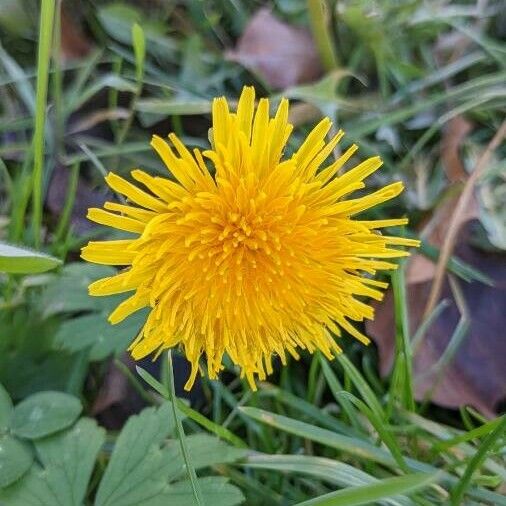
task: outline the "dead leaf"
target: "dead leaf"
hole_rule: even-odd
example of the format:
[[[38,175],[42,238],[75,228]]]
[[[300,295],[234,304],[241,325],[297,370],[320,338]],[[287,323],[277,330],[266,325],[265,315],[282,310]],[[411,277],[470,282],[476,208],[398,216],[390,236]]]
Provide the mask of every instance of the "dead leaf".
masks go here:
[[[441,145],[441,159],[448,179],[452,183],[465,181],[467,178],[467,173],[463,165],[459,151],[463,142],[471,131],[473,124],[460,115],[454,117],[448,122],[443,130],[443,135]]]
[[[502,255],[478,250],[467,244],[475,220],[464,225],[455,254],[493,278],[496,284],[492,287],[476,282],[469,283],[458,281],[471,317],[468,332],[452,360],[446,367],[441,379],[431,396],[432,402],[448,408],[456,408],[463,405],[471,405],[489,417],[494,416],[500,403],[506,398],[506,369],[503,364],[506,353],[506,342],[504,338],[506,325],[506,264]],[[433,367],[447,347],[460,318],[460,313],[447,282],[441,295],[450,302],[427,332],[414,358],[415,392],[417,400],[422,400],[434,385],[435,377]],[[390,290],[382,303],[377,305],[377,318],[367,324],[367,331],[379,347],[380,371],[384,377],[391,371],[395,355],[394,318],[392,294]],[[412,336],[420,324],[431,285],[431,280],[420,283],[410,284],[407,291]]]
[[[454,193],[447,196],[441,203],[433,214],[429,222],[424,228],[425,241],[435,246],[440,247],[446,235],[449,221],[454,210],[459,196],[460,195]],[[434,263],[422,254],[416,253],[411,257],[407,267],[406,278],[408,285],[425,282],[433,279],[436,271],[436,267]],[[473,197],[469,206],[466,210],[466,213],[461,217],[462,223],[472,220],[479,216],[479,206],[476,198]]]
[[[93,128],[103,122],[107,121],[111,121],[128,118],[130,114],[129,110],[125,108],[118,108],[120,107],[112,109],[100,109],[93,111],[80,119],[69,125],[67,134],[71,135],[92,129]]]
[[[110,362],[101,387],[91,409],[91,413],[95,415],[99,414],[112,407],[110,406],[121,404],[126,398],[129,393],[129,383],[127,378],[117,367],[113,362]],[[126,354],[124,354],[121,360],[130,369],[134,372],[134,367],[132,359]]]
[[[292,26],[277,19],[268,8],[261,8],[250,20],[235,49],[227,52],[226,56],[231,60],[238,62],[253,72],[258,73],[271,88],[282,89],[301,83],[313,81],[321,75],[322,69],[320,60],[311,33],[306,29]]]
[[[88,38],[86,37],[82,28],[76,21],[76,16],[68,12],[68,9],[62,1],[61,8],[61,56],[63,61],[82,58],[86,56],[91,50],[91,44]]]
[[[93,207],[101,207],[109,195],[101,191],[95,190],[88,184],[84,178],[80,177],[78,182],[74,205],[72,210],[71,221],[74,233],[81,235],[88,233],[94,226],[86,217],[88,208]],[[70,171],[65,167],[61,165],[57,165],[54,170],[50,182],[46,199],[46,205],[53,215],[58,216],[63,210],[67,197],[67,193]]]

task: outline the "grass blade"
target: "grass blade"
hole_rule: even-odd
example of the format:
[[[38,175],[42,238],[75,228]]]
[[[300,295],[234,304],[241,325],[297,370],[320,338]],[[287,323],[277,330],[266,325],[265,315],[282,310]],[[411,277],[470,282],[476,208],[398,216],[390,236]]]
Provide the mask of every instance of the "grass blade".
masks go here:
[[[280,415],[275,414],[261,409],[250,407],[241,407],[240,410],[247,415],[254,419],[295,435],[314,441],[335,449],[346,452],[357,457],[377,462],[389,466],[396,466],[395,460],[391,457],[389,453],[366,442],[357,438],[337,434],[325,429]]]
[[[461,479],[457,483],[452,493],[452,505],[457,506],[463,504],[463,499],[467,489],[470,486],[473,475],[481,466],[487,457],[487,453],[491,450],[493,446],[499,438],[504,436],[506,427],[506,416],[503,416],[501,421],[482,443],[476,453],[469,462]],[[501,504],[506,504],[506,499],[505,501]]]
[[[186,438],[177,406],[177,399],[175,391],[174,373],[171,350],[169,349],[167,353],[167,357],[169,373],[169,383],[171,398],[171,404],[177,433],[181,448],[182,455],[185,462],[186,469],[191,485],[191,487],[197,506],[203,506],[204,502],[203,501],[202,494],[194,466],[192,464],[188,448],[186,442]]]
[[[34,163],[32,183],[33,209],[33,223],[34,243],[37,248],[40,247],[43,204],[43,181],[44,153],[45,149],[44,136],[46,113],[46,106],[48,82],[51,53],[51,47],[53,35],[53,26],[56,2],[53,0],[42,0],[41,5],[39,35],[35,113],[33,143]]]
[[[356,487],[376,483],[380,480],[367,473],[348,464],[326,458],[303,455],[253,455],[249,457],[244,465],[249,468],[268,469],[288,473],[295,473],[304,475],[308,475],[321,480],[342,487]],[[401,496],[396,496],[385,500],[381,502],[393,506],[410,506],[414,504],[409,498]]]
[[[198,412],[192,409],[179,399],[177,399],[177,407],[180,412],[210,432],[227,441],[233,445],[240,448],[247,448],[247,445],[238,437],[224,427],[213,422]],[[137,366],[136,371],[142,378],[147,383],[164,398],[170,400],[171,398],[171,393],[159,382],[155,378],[142,368]]]
[[[61,261],[58,259],[40,252],[0,242],[0,272],[24,274],[45,272],[61,265]]]
[[[396,362],[394,368],[396,369],[400,368],[399,374],[401,379],[398,384],[402,387],[401,397],[403,406],[410,411],[415,411],[415,404],[413,392],[413,385],[412,352],[409,331],[407,299],[406,286],[403,264],[392,273],[392,284],[394,299],[395,315],[396,337]],[[398,361],[402,354],[404,360]],[[392,392],[392,397],[395,397],[395,392]]]
[[[395,495],[405,493],[409,493],[429,485],[437,480],[437,473],[431,474],[418,473],[400,477],[388,478],[374,484],[349,488],[330,493],[311,500],[302,502],[297,506],[353,506],[373,503],[379,500]]]

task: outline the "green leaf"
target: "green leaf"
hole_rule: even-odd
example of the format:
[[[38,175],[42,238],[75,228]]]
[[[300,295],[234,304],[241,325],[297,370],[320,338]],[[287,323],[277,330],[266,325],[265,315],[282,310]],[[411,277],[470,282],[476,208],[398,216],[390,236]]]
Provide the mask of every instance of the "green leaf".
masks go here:
[[[58,498],[58,504],[64,504],[70,506],[80,506],[84,500],[97,455],[105,440],[105,430],[97,426],[94,420],[87,418],[82,418],[68,431],[37,441],[35,446],[46,471],[44,479],[49,486],[56,491]]]
[[[166,24],[161,20],[152,20],[147,18],[144,14],[145,10],[121,3],[115,2],[102,7],[97,10],[98,18],[104,29],[111,37],[125,44],[132,45],[132,24],[137,23],[142,24],[145,36],[151,47],[152,52],[155,48],[164,53],[165,58],[177,49],[176,43],[164,35],[166,28]]]
[[[164,439],[174,431],[175,424],[168,403],[158,408],[149,408],[130,418],[118,437],[113,453],[97,492],[94,506],[125,506],[135,504],[147,504],[147,500],[161,493],[167,485],[167,471],[172,464],[169,451],[162,446]]]
[[[0,382],[0,431],[8,427],[11,417],[13,410],[13,406],[12,401],[8,393]]]
[[[473,475],[481,466],[487,457],[487,453],[491,451],[495,443],[502,437],[504,437],[506,426],[506,416],[503,415],[500,419],[500,423],[496,426],[482,442],[478,450],[468,462],[463,475],[454,488],[452,492],[452,499],[451,503],[454,505],[459,505],[463,503],[464,496],[471,483]]]
[[[353,506],[365,504],[370,504],[385,498],[399,494],[412,492],[420,488],[425,487],[434,482],[439,477],[437,473],[431,474],[418,473],[404,476],[384,479],[374,484],[357,487],[352,487],[327,494],[298,504],[298,506]]]
[[[207,477],[198,479],[202,493],[205,498],[205,504],[216,506],[233,506],[244,502],[244,496],[238,488],[228,483],[228,479],[221,477]],[[169,486],[168,491],[150,501],[143,503],[146,506],[164,506],[168,505],[181,506],[195,506],[195,500],[192,491],[191,485],[189,481],[185,481]]]
[[[114,353],[122,353],[137,334],[146,317],[146,310],[141,310],[117,325],[112,325],[108,322],[106,312],[88,314],[69,319],[61,324],[55,337],[55,345],[73,353],[90,347],[89,361],[99,361]]]
[[[210,420],[197,411],[186,405],[181,399],[177,399],[177,406],[180,412],[210,432],[215,434],[222,439],[228,441],[235,446],[241,448],[247,448],[247,444],[225,427]],[[171,398],[170,393],[164,386],[145,370],[138,366],[136,366],[136,370],[140,377],[164,398],[169,399]]]
[[[84,501],[97,455],[105,439],[105,431],[97,426],[95,421],[87,418],[82,418],[71,429],[36,442],[36,447],[42,467],[36,463],[22,479],[0,492],[0,503],[12,506],[53,506],[57,505],[72,506],[82,506]]]
[[[64,429],[73,424],[81,412],[82,406],[79,399],[71,395],[61,392],[46,391],[34,394],[24,400],[15,407],[10,425],[12,432],[20,437],[31,439],[35,439],[47,436]]]
[[[320,443],[327,446],[343,451],[361,458],[391,466],[396,463],[389,453],[384,450],[355,437],[346,436],[306,423],[256,408],[250,407],[241,407],[240,410],[248,416],[259,421],[288,432]]]
[[[167,442],[166,438],[175,431],[175,422],[172,416],[169,402],[158,408],[147,408],[138,415],[130,418],[118,438],[110,461],[96,493],[95,506],[130,506],[134,504],[153,506],[172,504],[180,506],[186,504],[193,505],[194,497],[189,481],[173,484],[168,483],[186,474],[179,441],[174,439]],[[234,461],[244,456],[244,451],[230,447],[223,442],[211,436],[199,434],[187,437],[187,443],[196,467],[200,468],[216,464]],[[228,484],[221,478],[205,478],[198,480],[202,485],[207,504],[212,496],[210,504],[227,506],[237,504],[243,499],[238,489]]]
[[[80,358],[75,354],[70,354],[64,351],[55,351],[53,343],[58,326],[56,318],[42,319],[37,307],[24,304],[17,307],[0,311],[0,380],[11,395],[13,399],[23,399],[36,392],[51,390],[70,392],[71,381],[75,386],[83,381],[86,371],[82,370],[78,378]]]
[[[88,285],[99,278],[111,276],[117,272],[111,267],[94,265],[80,262],[81,263],[72,263],[65,266],[59,275],[54,277],[53,281],[47,285],[40,302],[41,307],[41,311],[44,317],[67,312],[76,312],[96,310],[104,310],[104,303],[110,304],[114,298],[108,298],[109,300],[104,302],[102,298],[88,296]]]
[[[344,463],[326,458],[320,457],[301,455],[269,455],[255,454],[248,457],[245,466],[261,469],[267,469],[274,470],[286,473],[298,473],[311,476],[341,487],[359,486],[378,482],[378,479],[363,471]],[[402,496],[396,496],[378,502],[392,506],[411,506],[414,504],[409,498]]]
[[[0,488],[6,487],[22,477],[28,470],[32,464],[33,456],[26,444],[9,435],[0,436]]]
[[[215,437],[204,434],[197,434],[186,436],[186,442],[191,458],[192,463],[195,469],[200,469],[217,464],[221,464],[233,462],[245,457],[247,453],[247,450],[232,447]],[[181,448],[179,440],[175,439],[168,442],[167,447],[173,455],[173,465],[169,472],[168,476],[169,480],[182,476],[185,472],[184,463],[181,453]]]
[[[142,84],[142,80],[144,72],[144,64],[146,49],[144,32],[142,28],[138,23],[134,23],[132,27],[132,42],[134,50],[136,66],[136,77],[139,84]]]
[[[146,99],[138,100],[135,106],[136,110],[141,112],[165,116],[166,115],[197,115],[209,113],[212,106],[210,100],[192,99]]]
[[[61,260],[45,254],[32,250],[15,246],[0,242],[0,272],[15,273],[19,273],[23,274],[30,273],[38,273],[47,271],[55,268],[62,264]]]

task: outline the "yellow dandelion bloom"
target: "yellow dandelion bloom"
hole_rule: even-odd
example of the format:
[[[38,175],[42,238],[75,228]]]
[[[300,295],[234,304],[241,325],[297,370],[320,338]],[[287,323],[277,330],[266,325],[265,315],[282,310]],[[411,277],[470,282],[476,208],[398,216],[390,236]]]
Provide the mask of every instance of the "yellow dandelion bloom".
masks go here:
[[[396,268],[391,259],[409,254],[392,246],[417,246],[417,241],[380,234],[379,229],[408,223],[405,218],[371,221],[354,219],[360,212],[398,196],[404,186],[398,181],[368,195],[346,200],[348,195],[365,187],[364,180],[383,164],[378,156],[370,158],[340,176],[339,171],[358,149],[353,145],[338,158],[324,165],[344,133],[340,131],[326,142],[332,124],[328,117],[319,122],[292,156],[283,160],[283,152],[293,127],[288,121],[288,101],[283,98],[274,117],[270,117],[268,99],[260,99],[256,108],[254,88],[244,87],[235,113],[231,113],[225,97],[214,99],[212,110],[212,147],[209,151],[188,150],[175,134],[169,134],[170,143],[155,135],[151,143],[174,178],[153,176],[136,169],[130,173],[142,188],[111,172],[105,179],[111,188],[128,199],[128,205],[106,202],[103,209],[89,209],[89,220],[135,234],[135,238],[89,243],[82,251],[83,259],[100,264],[126,266],[119,274],[90,284],[90,295],[103,296],[125,292],[133,292],[108,318],[113,325],[141,308],[150,307],[149,317],[130,349],[134,359],[180,345],[193,368],[185,388],[190,389],[199,370],[199,358],[205,354],[209,378],[217,378],[226,352],[254,389],[256,378],[263,379],[272,372],[272,359],[276,354],[284,364],[288,354],[298,359],[298,350],[320,351],[329,358],[342,351],[334,339],[344,330],[366,345],[370,340],[351,323],[373,318],[373,308],[364,301],[364,297],[380,300],[386,283],[371,279],[379,270]]]

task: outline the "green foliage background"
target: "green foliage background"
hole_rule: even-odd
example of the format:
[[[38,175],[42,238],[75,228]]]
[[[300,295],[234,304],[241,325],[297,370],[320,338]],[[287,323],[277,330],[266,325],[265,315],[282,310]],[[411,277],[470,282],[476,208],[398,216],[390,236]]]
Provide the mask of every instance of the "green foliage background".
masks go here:
[[[344,146],[358,142],[362,156],[381,154],[385,167],[371,182],[372,188],[400,178],[408,188],[394,209],[383,206],[370,217],[409,215],[411,233],[454,190],[443,165],[440,145],[449,121],[464,116],[474,124],[461,156],[468,171],[504,119],[506,55],[502,41],[506,28],[502,2],[328,1],[325,17],[318,1],[174,0],[123,2],[0,0],[0,313],[0,506],[157,505],[344,505],[372,503],[394,505],[473,504],[504,504],[504,417],[488,420],[469,407],[457,413],[413,401],[412,354],[403,268],[393,278],[397,331],[395,364],[391,378],[379,379],[377,351],[344,340],[345,354],[330,364],[317,354],[280,370],[253,394],[229,363],[220,382],[203,379],[200,405],[176,398],[166,356],[157,379],[142,368],[133,373],[120,359],[143,320],[142,312],[114,328],[105,318],[119,300],[88,297],[86,285],[115,271],[111,268],[87,265],[79,261],[78,249],[90,239],[104,236],[104,230],[83,225],[84,208],[104,196],[103,174],[110,169],[126,174],[135,165],[160,173],[164,169],[149,149],[149,135],[174,130],[188,145],[206,146],[212,96],[237,97],[244,84],[255,84],[259,94],[277,100],[282,94],[270,88],[266,77],[249,71],[226,57],[258,9],[267,4],[280,19],[295,26],[313,27],[325,68],[320,80],[282,91],[298,105],[297,128],[289,150],[304,137],[318,117],[328,114],[347,134]],[[130,418],[119,433],[101,428],[91,413],[101,385],[105,380],[112,362],[149,406]],[[481,247],[494,250],[505,249],[505,166],[498,153],[480,186]],[[447,269],[463,281],[491,281],[478,270],[454,257]],[[90,47],[84,56],[62,59],[65,51],[77,51],[82,43]],[[438,249],[424,243],[421,252],[437,259]],[[62,27],[78,38],[72,42],[60,36]],[[50,188],[55,185],[58,199],[51,201]],[[63,2],[66,16],[58,14]]]

